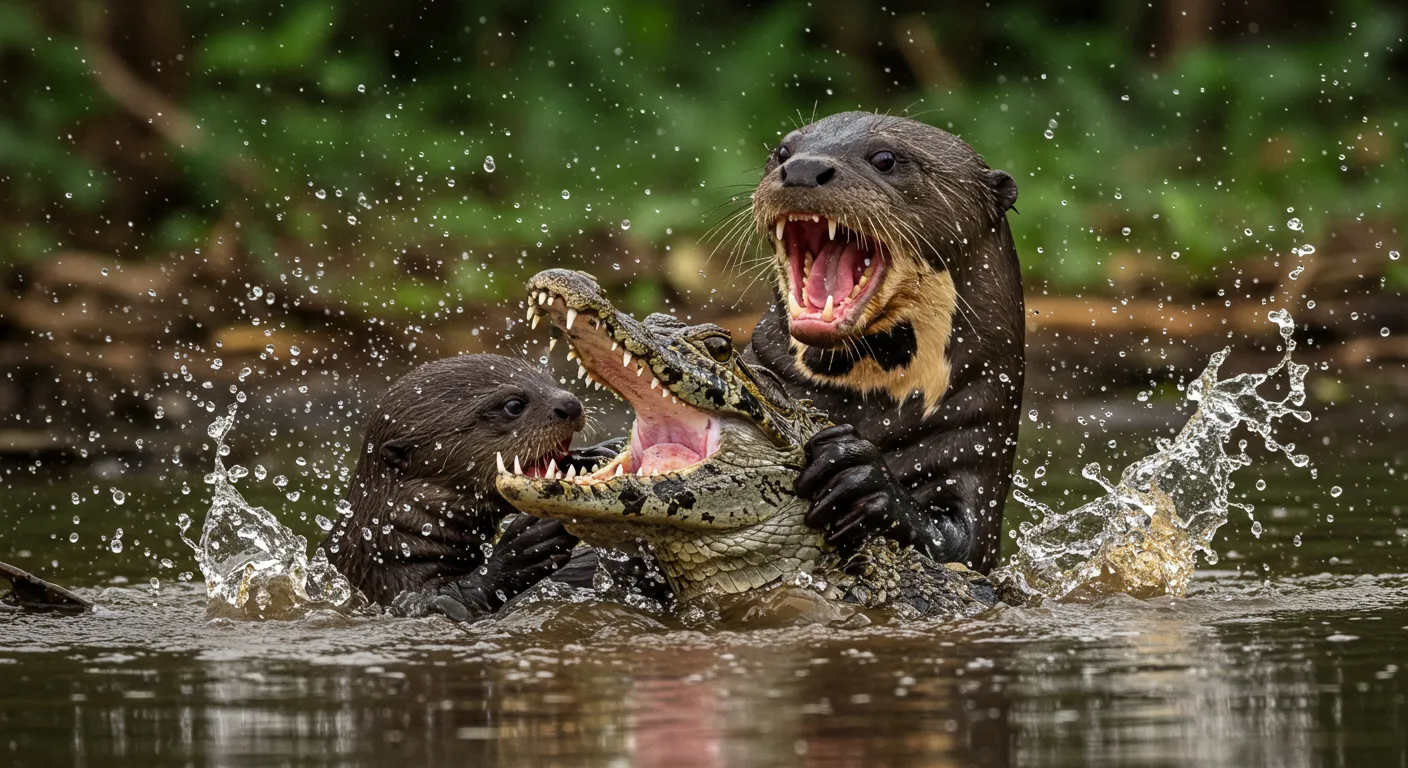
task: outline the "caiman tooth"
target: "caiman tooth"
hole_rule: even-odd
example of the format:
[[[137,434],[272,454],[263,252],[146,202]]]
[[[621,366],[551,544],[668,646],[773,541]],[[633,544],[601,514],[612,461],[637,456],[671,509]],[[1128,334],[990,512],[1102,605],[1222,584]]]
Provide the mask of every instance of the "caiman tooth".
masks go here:
[[[514,475],[522,475],[522,469],[519,456],[515,455],[514,459],[513,470]]]
[[[527,309],[525,317],[525,321],[529,321],[533,319],[536,315],[536,311],[534,306],[530,303]]]
[[[538,326],[540,318],[540,314],[532,313],[530,329],[534,329]]]
[[[571,480],[576,477],[576,469],[575,465],[568,464],[568,469],[563,479]]]
[[[632,354],[627,350],[623,350],[623,367],[629,368],[632,360]]]
[[[572,328],[578,314],[576,310],[569,307],[566,314],[565,328],[569,330]]]
[[[507,469],[501,452],[496,452],[497,468],[498,473],[506,473]]]
[[[624,473],[622,464],[616,464],[616,469],[613,477],[621,477]]]
[[[550,354],[556,346],[557,340],[556,338],[551,338],[550,337],[548,347]]]
[[[571,347],[570,342],[569,343],[567,354],[567,360],[571,361],[577,358],[576,354],[575,349]]]
[[[611,351],[615,351],[619,346],[618,341],[617,343],[614,339],[612,342]]]
[[[661,393],[662,399],[671,396],[669,390],[662,386],[661,389]]]
[[[544,475],[549,479],[557,479],[558,471],[556,460],[552,459]]]
[[[547,302],[550,297],[548,293],[545,291],[539,293],[537,301],[539,305],[543,305]]]
[[[657,389],[660,385],[659,379],[652,374],[652,379],[649,386],[651,390]]]
[[[647,367],[645,363],[642,362],[638,364],[636,372],[637,377],[640,377],[645,371],[646,367]]]
[[[586,376],[587,372],[584,366],[580,364],[579,365],[577,377],[580,380]]]

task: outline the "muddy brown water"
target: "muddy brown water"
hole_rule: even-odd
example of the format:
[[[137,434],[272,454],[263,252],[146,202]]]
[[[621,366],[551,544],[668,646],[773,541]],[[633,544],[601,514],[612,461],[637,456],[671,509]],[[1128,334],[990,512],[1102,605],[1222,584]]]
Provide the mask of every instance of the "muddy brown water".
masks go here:
[[[12,563],[73,587],[102,606],[91,616],[0,615],[0,764],[17,766],[292,765],[835,765],[1404,765],[1408,757],[1408,526],[1401,513],[1407,458],[1392,437],[1320,424],[1304,440],[1319,477],[1256,453],[1259,464],[1238,473],[1235,496],[1255,503],[1260,537],[1238,510],[1219,536],[1220,562],[1200,569],[1188,598],[1004,608],[968,620],[876,625],[861,628],[686,626],[617,605],[541,604],[509,617],[463,628],[444,620],[314,614],[294,622],[206,620],[202,583],[180,578],[195,562],[176,536],[177,514],[205,514],[199,439],[193,437],[179,466],[164,458],[109,478],[113,468],[10,468],[5,476],[0,551]],[[1065,507],[1098,490],[1077,475],[1084,462],[1102,458],[1115,472],[1152,440],[1152,431],[1090,433],[1075,427],[1024,433],[1023,474],[1047,467],[1032,495]],[[246,479],[241,490],[311,537],[336,488],[334,451],[309,449],[305,466],[274,456],[249,458],[294,478],[288,487]],[[1025,517],[1013,503],[1009,528]],[[123,528],[121,553],[109,542]]]

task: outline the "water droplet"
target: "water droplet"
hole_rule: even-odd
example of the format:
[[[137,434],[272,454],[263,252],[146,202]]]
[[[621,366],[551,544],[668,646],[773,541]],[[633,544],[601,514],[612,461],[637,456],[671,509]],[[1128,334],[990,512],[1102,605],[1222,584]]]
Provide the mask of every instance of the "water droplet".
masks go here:
[[[1388,337],[1390,334],[1390,329],[1386,327],[1382,327],[1380,330],[1380,335],[1383,337]]]
[[[1343,490],[1340,486],[1333,486],[1330,491],[1331,498],[1338,498],[1342,494]]]
[[[122,552],[124,548],[123,541],[119,538],[114,538],[109,544],[109,548],[114,554],[118,554]]]
[[[76,543],[79,539],[79,534],[76,532],[74,532],[69,535],[69,539],[70,543]]]
[[[1394,261],[1399,260],[1400,256],[1400,252],[1392,249],[1389,253],[1389,258]]]
[[[315,192],[315,196],[319,199],[326,199],[327,194],[324,189],[319,189]]]
[[[496,165],[492,156],[486,156],[483,165],[484,171],[491,173],[495,171]]]
[[[1301,534],[1297,533],[1293,538],[1293,545],[1296,547],[1300,547],[1302,544],[1302,538]]]
[[[315,516],[315,523],[324,531],[329,531],[332,529],[333,525],[332,521],[320,513]]]
[[[363,84],[359,84],[357,87],[357,91],[360,93],[365,93],[366,91],[366,86]]]
[[[1050,129],[1046,129],[1043,134],[1046,139],[1054,139],[1054,131]]]
[[[356,225],[358,222],[357,218],[353,215],[348,215],[346,220],[349,225]]]
[[[629,220],[622,220],[620,226],[622,230],[629,230],[631,224]]]
[[[568,189],[563,189],[561,193],[562,199],[566,200],[570,198],[570,193]]]
[[[1179,251],[1173,251],[1170,255],[1171,259],[1177,260],[1180,256],[1181,255]]]
[[[1121,231],[1122,235],[1126,236],[1130,235],[1132,231],[1130,227],[1123,227]]]
[[[113,502],[118,505],[124,504],[126,499],[125,492],[115,488],[111,490]]]
[[[1264,530],[1261,521],[1254,521],[1251,526],[1251,531],[1255,538],[1260,538]]]
[[[430,523],[426,523],[420,528],[422,536],[430,536],[433,531],[433,525]]]
[[[1256,489],[1259,491],[1263,491],[1266,489],[1267,485],[1264,479],[1258,479],[1255,484]]]
[[[1299,218],[1291,218],[1287,223],[1288,228],[1294,231],[1301,231],[1303,228],[1303,224]]]
[[[73,492],[71,495],[71,500],[74,505],[79,505],[81,502],[81,498],[77,492]],[[78,520],[76,516],[74,520],[75,524],[77,524]]]

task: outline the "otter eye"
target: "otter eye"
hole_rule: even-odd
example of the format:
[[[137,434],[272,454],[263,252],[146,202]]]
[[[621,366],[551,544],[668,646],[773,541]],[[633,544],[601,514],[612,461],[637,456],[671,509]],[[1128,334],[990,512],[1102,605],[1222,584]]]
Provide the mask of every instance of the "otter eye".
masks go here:
[[[732,352],[732,344],[730,339],[725,336],[709,336],[703,339],[703,343],[706,350],[717,362],[726,362],[730,359]]]
[[[775,155],[779,164],[784,163],[790,158],[790,151],[786,145],[781,145],[775,150]]]
[[[503,408],[504,412],[511,417],[516,417],[521,415],[524,411],[526,407],[526,403],[522,399],[515,397],[508,400],[504,403]]]
[[[895,164],[895,157],[893,153],[887,150],[883,150],[871,156],[870,161],[873,167],[883,173],[887,173],[891,171]]]

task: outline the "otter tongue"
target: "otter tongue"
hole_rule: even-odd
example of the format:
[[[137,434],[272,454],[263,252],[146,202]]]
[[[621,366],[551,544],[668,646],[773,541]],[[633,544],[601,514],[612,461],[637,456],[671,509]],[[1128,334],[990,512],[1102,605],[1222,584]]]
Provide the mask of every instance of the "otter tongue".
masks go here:
[[[645,475],[649,475],[673,471],[699,462],[702,457],[692,449],[676,443],[657,443],[646,448],[640,458],[639,466]]]
[[[838,305],[848,297],[863,267],[863,252],[850,243],[836,243],[823,248],[821,253],[816,254],[807,285],[807,297],[809,304],[818,309],[825,307],[828,296],[834,297],[834,304]]]

